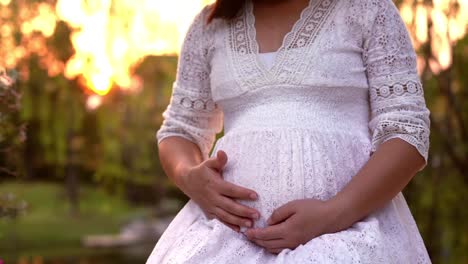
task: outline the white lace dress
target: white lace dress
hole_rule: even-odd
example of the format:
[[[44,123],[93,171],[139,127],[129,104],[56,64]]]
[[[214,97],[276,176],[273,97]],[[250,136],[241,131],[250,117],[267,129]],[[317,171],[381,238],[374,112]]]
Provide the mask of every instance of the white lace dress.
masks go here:
[[[280,49],[275,54],[259,54],[252,9],[253,5],[249,0],[238,17],[229,22],[218,19],[209,24],[204,23],[210,8],[204,8],[197,16],[189,29],[182,48],[170,103],[163,115],[164,121],[157,133],[158,143],[170,136],[184,137],[198,145],[205,159],[215,154],[217,150],[224,150],[229,157],[223,172],[224,179],[256,191],[260,197],[254,201],[238,201],[259,210],[261,218],[253,222],[255,227],[264,227],[273,210],[293,199],[313,198],[327,200],[337,194],[368,160],[371,153],[387,140],[398,137],[415,147],[427,163],[429,143],[430,112],[426,107],[423,90],[416,68],[416,56],[408,33],[397,9],[391,0],[312,0],[292,29],[286,36]],[[208,219],[192,199],[182,208],[162,235],[148,259],[147,263],[357,263],[431,263],[426,248],[404,197],[401,192],[385,206],[343,231],[321,235],[294,249],[286,249],[276,255],[249,241],[244,234],[235,232],[216,219]],[[215,142],[215,135],[222,131],[224,124],[224,135]]]

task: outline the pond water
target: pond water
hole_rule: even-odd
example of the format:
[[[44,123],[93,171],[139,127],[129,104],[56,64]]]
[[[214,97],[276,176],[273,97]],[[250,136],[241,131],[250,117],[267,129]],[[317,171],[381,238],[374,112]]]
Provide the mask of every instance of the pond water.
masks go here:
[[[26,251],[16,252],[0,252],[0,260],[3,260],[3,264],[85,264],[134,264],[145,263],[155,244],[144,244],[136,246],[107,249],[70,248],[57,249],[50,249],[39,251],[30,252]]]

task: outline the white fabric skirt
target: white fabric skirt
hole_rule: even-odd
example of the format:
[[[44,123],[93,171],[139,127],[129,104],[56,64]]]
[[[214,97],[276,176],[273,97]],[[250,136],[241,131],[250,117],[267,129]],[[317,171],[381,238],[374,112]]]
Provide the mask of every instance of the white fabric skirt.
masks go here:
[[[197,204],[192,199],[180,210],[158,241],[146,264],[173,263],[231,263],[235,264],[268,263],[431,263],[428,254],[416,224],[401,191],[395,198],[382,208],[343,231],[321,235],[294,249],[286,249],[278,254],[273,254],[252,242],[242,233],[237,233],[216,219],[208,219]],[[210,156],[214,156],[217,150],[225,151],[229,159],[222,173],[225,180],[254,190],[260,195],[256,201],[239,200],[239,202],[259,210],[261,218],[253,222],[255,227],[264,227],[268,218],[275,209],[291,200],[307,198],[326,200],[337,194],[369,159],[371,148],[370,138],[349,130],[331,130],[300,127],[265,127],[261,128],[236,126],[217,141]]]

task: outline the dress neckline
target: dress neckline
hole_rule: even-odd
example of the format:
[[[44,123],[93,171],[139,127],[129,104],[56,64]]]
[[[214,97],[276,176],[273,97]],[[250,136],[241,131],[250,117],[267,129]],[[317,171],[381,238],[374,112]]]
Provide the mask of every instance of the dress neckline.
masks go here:
[[[285,83],[301,79],[307,70],[308,65],[311,60],[309,55],[320,37],[322,30],[327,24],[331,22],[330,18],[335,12],[336,8],[338,2],[345,2],[338,0],[310,0],[308,6],[302,10],[300,17],[295,23],[290,31],[283,38],[282,46],[276,51],[275,59],[272,66],[267,68],[260,58],[259,47],[256,40],[255,19],[253,12],[253,0],[246,0],[246,3],[241,13],[230,21],[226,36],[224,40],[228,49],[228,55],[231,64],[235,70],[236,78],[246,92],[251,87],[264,85],[274,83]],[[247,76],[257,76],[253,79]],[[308,61],[303,61],[306,56]]]
[[[302,10],[298,19],[294,23],[290,31],[286,33],[283,37],[281,46],[277,50],[273,52],[266,52],[269,53],[277,53],[273,63],[271,67],[267,67],[259,58],[259,54],[266,54],[259,52],[259,44],[257,40],[257,33],[255,25],[255,21],[256,19],[253,10],[254,5],[252,0],[247,0],[246,3],[246,10],[245,8],[248,23],[247,30],[250,37],[251,35],[251,49],[255,58],[256,63],[260,70],[264,72],[267,75],[274,76],[274,73],[280,62],[283,58],[283,54],[286,49],[290,44],[291,40],[293,40],[297,30],[298,30],[303,23],[314,2],[318,2],[319,1],[309,0],[307,6]]]

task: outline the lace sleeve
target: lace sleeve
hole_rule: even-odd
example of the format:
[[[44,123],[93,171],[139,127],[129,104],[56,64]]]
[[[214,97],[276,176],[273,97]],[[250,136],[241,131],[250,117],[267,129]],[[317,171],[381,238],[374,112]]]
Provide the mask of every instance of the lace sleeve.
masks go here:
[[[211,95],[210,80],[210,69],[207,57],[209,52],[211,38],[207,34],[205,19],[207,12],[208,5],[195,17],[187,32],[181,50],[178,61],[176,79],[174,83],[171,98],[168,106],[162,114],[163,118],[162,124],[156,134],[158,144],[164,139],[170,136],[179,136],[189,140],[197,144],[200,149],[204,159],[207,159],[217,133],[221,132],[223,125],[223,113],[219,106],[213,100]]]
[[[426,162],[420,171],[427,165],[429,145],[430,121],[429,117],[430,111],[426,106],[423,88],[417,72],[416,55],[408,32],[396,6],[391,0],[372,1],[378,6],[378,10],[373,21],[369,25],[364,42],[364,49],[363,58],[365,63],[369,85],[371,114],[369,125],[372,135],[372,151],[376,151],[379,145],[392,138],[399,138],[414,146]]]

